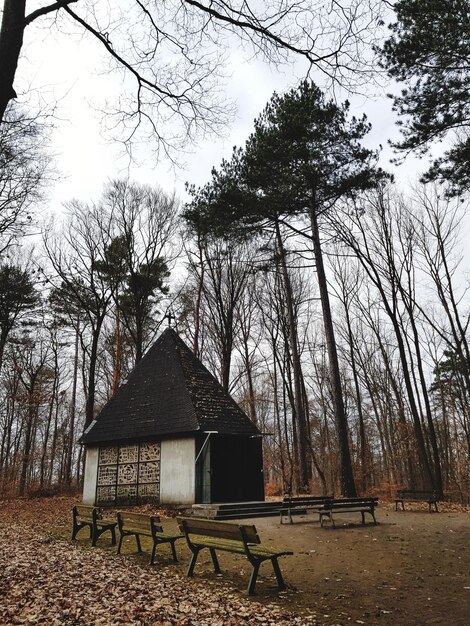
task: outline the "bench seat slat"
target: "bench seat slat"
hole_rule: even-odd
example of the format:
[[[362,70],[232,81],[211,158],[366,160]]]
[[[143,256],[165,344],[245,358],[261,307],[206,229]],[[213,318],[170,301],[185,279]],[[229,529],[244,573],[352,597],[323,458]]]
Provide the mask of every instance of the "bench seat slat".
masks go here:
[[[191,542],[194,546],[207,547],[213,547],[224,551],[242,554],[246,553],[244,545],[238,541],[228,541],[230,540],[220,541],[219,539],[206,536],[201,536],[193,535],[191,538]],[[269,558],[273,556],[278,556],[292,554],[292,552],[286,551],[278,551],[257,545],[250,545],[249,548],[250,553]]]
[[[260,565],[263,561],[270,560],[275,574],[279,589],[284,589],[285,585],[277,560],[280,556],[292,554],[292,551],[281,551],[260,545],[261,541],[255,527],[248,525],[238,525],[233,523],[210,520],[199,518],[178,518],[179,529],[185,534],[187,544],[193,555],[189,565],[187,575],[192,577],[199,552],[203,549],[209,549],[215,572],[219,574],[220,568],[216,552],[218,550],[245,555],[252,566],[252,570],[247,591],[249,595],[253,594]]]
[[[282,525],[284,516],[288,516],[290,524],[293,524],[292,514],[298,513],[302,514],[307,512],[307,510],[318,512],[321,507],[329,502],[333,499],[333,496],[298,496],[294,497],[286,496],[283,499],[282,505],[279,511],[280,515],[280,522]]]
[[[118,548],[118,553],[120,553],[124,537],[129,536],[134,536],[137,544],[138,551],[142,552],[140,536],[146,536],[151,538],[153,542],[150,564],[154,564],[156,550],[158,545],[164,543],[169,543],[172,553],[173,561],[177,562],[175,543],[178,539],[182,539],[184,535],[176,534],[164,533],[159,516],[145,515],[146,514],[119,511],[117,514],[120,537]]]
[[[238,525],[220,521],[201,519],[203,518],[185,518],[185,525],[187,532],[191,533],[216,537],[223,539],[240,541],[240,531]],[[245,525],[243,526],[246,535],[249,542],[254,543],[260,543],[255,526]]]
[[[117,523],[109,519],[104,519],[100,508],[81,504],[75,504],[72,509],[72,540],[76,539],[77,534],[81,529],[88,528],[92,542],[92,546],[95,546],[97,541],[102,534],[108,531],[111,532],[111,537],[112,545],[116,545],[116,534],[115,530]]]
[[[406,501],[411,502],[428,502],[429,512],[432,512],[432,506],[434,506],[434,510],[438,513],[438,508],[437,504],[439,500],[435,491],[417,490],[398,490],[395,500],[395,510],[398,510],[398,503],[402,504],[402,510],[405,510],[404,504]]]
[[[320,524],[323,526],[323,521],[327,517],[335,528],[334,515],[338,514],[357,513],[361,513],[362,523],[365,524],[365,513],[370,514],[375,524],[377,524],[375,516],[375,508],[378,503],[378,498],[370,497],[366,497],[362,498],[358,497],[352,498],[344,498],[334,499],[320,508],[319,513]]]

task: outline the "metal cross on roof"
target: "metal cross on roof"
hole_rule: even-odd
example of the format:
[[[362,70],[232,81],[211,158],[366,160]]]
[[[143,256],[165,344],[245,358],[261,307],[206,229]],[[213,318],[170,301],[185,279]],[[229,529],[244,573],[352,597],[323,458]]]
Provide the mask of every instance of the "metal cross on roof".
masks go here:
[[[168,321],[168,327],[171,327],[172,325],[172,321],[175,321],[176,318],[175,317],[171,310],[172,309],[168,309],[166,315],[164,316]]]

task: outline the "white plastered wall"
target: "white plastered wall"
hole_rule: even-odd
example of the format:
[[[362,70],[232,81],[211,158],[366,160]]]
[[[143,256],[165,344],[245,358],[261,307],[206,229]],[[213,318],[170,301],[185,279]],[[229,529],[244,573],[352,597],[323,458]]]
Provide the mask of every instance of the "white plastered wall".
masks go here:
[[[89,505],[94,505],[95,503],[98,468],[99,447],[88,447],[86,450],[86,455],[84,479],[83,494],[83,503]]]
[[[161,504],[193,504],[195,500],[195,438],[182,438],[184,439],[166,440],[161,441],[160,497]]]

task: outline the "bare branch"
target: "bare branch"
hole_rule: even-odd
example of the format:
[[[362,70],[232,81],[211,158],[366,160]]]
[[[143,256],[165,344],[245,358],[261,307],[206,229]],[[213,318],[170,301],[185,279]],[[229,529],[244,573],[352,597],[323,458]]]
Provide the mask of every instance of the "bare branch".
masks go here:
[[[30,24],[35,20],[40,17],[48,14],[63,8],[69,4],[79,1],[77,0],[58,0],[58,1],[49,5],[40,8],[36,10],[31,12],[28,16],[25,17],[24,24],[26,27]]]

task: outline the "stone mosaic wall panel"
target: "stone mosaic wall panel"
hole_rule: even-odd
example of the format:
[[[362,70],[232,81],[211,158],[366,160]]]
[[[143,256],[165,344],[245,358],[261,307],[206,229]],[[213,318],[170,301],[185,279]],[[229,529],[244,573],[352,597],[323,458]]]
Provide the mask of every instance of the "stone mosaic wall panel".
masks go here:
[[[124,464],[120,464],[118,467],[118,485],[125,484],[137,484],[138,470],[138,463],[128,463]]]
[[[155,462],[140,463],[139,468],[139,483],[146,483],[159,482],[160,476],[160,462],[153,461]]]
[[[133,503],[137,501],[137,485],[124,485],[126,486],[117,485],[116,498],[117,503],[123,503],[128,502]]]
[[[108,446],[100,448],[96,500],[97,504],[137,504],[143,502],[149,502],[158,503],[160,490],[160,442],[120,446]]]
[[[125,446],[119,446],[119,464],[126,463],[137,463],[139,459],[139,445],[129,445]]]
[[[114,446],[109,446],[100,448],[99,457],[99,464],[104,465],[117,464],[118,456],[118,447]]]
[[[159,492],[159,484],[147,484],[145,485],[139,485],[139,500],[146,500],[148,501],[154,499],[158,496]]]
[[[117,465],[100,465],[98,473],[98,485],[100,486],[111,485],[115,485],[117,480]]]
[[[115,501],[115,493],[116,491],[115,486],[98,486],[97,491],[97,504],[113,504]]]
[[[161,448],[160,443],[145,443],[140,445],[140,462],[147,461],[160,461],[160,452]]]

